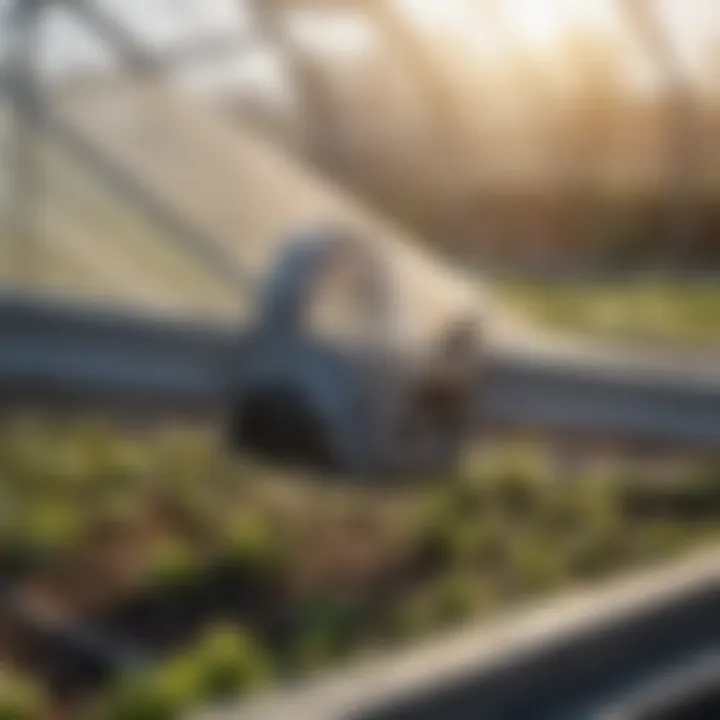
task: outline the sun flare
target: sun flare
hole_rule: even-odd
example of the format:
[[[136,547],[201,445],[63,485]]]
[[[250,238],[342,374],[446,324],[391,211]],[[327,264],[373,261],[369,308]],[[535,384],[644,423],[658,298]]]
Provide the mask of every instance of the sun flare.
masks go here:
[[[415,22],[421,26],[441,32],[446,31],[458,31],[478,36],[484,33],[493,33],[499,18],[515,41],[539,48],[551,47],[562,39],[572,22],[572,16],[564,3],[558,0],[495,0],[487,6],[491,13],[483,12],[479,3],[475,0],[396,0],[400,5]]]
[[[557,43],[568,29],[570,19],[568,13],[563,11],[563,6],[554,0],[503,0],[502,7],[520,39],[531,45],[541,47],[548,47]]]

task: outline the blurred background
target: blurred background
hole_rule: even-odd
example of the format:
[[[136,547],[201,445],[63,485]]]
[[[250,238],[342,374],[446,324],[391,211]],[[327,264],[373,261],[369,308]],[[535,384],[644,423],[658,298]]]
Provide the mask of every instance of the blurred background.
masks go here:
[[[718,205],[716,200],[720,126],[718,84],[720,16],[712,0],[592,0],[579,4],[568,0],[335,2],[298,0],[126,3],[15,3],[5,0],[2,10],[4,72],[38,95],[75,130],[82,129],[84,153],[73,150],[63,128],[34,127],[15,115],[3,94],[3,274],[7,282],[152,301],[173,307],[222,309],[229,300],[216,275],[221,259],[203,263],[168,238],[178,230],[235,245],[238,235],[278,233],[298,221],[292,205],[331,207],[326,186],[334,185],[413,234],[418,241],[467,268],[493,272],[510,302],[549,325],[604,333],[717,342]],[[160,67],[163,80],[181,86],[199,102],[220,108],[225,118],[246,130],[242,177],[230,164],[207,113],[196,113],[192,124],[162,106],[161,91],[128,87],[144,58]],[[124,117],[124,134],[130,128],[153,153],[153,176],[107,127]],[[272,144],[272,155],[298,159],[303,166],[292,171],[256,154],[258,141]],[[202,183],[215,206],[193,212],[188,194],[198,200]],[[262,167],[262,191],[253,196],[244,180]],[[116,164],[130,176],[119,190]],[[247,251],[230,250],[257,269]]]
[[[720,517],[717,374],[720,356],[720,4],[708,0],[0,0],[0,412],[0,716],[23,720],[166,720],[377,651],[409,643],[477,616],[488,619],[528,601],[709,548],[715,561]],[[372,236],[390,237],[450,268],[490,301],[504,341],[527,350],[521,360],[491,357],[490,390],[533,420],[521,433],[487,424],[458,467],[418,483],[351,484],[344,477],[258,464],[228,453],[214,423],[187,423],[171,411],[158,423],[136,411],[129,423],[102,411],[101,390],[140,378],[134,394],[212,392],[208,356],[230,347],[285,237],[316,222],[348,222]],[[528,713],[496,717],[585,717],[625,691],[719,648],[716,571],[690,610],[658,615],[632,651],[606,655],[579,678],[575,696],[560,682]],[[417,315],[432,314],[437,277],[409,260],[404,267],[419,296]],[[18,377],[55,412],[27,414],[8,402]],[[537,359],[570,338],[584,360],[572,368]],[[79,389],[90,397],[91,416],[64,412],[67,395]],[[605,375],[584,373],[588,361],[618,360]],[[665,361],[671,381],[646,371],[645,359]],[[625,435],[625,428],[654,430],[647,444]],[[58,376],[64,384],[58,396],[47,390]],[[196,325],[160,325],[167,318]]]

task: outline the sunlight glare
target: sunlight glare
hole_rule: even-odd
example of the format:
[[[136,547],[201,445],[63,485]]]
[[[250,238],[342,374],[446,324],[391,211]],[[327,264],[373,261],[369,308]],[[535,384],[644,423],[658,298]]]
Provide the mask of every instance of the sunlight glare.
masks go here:
[[[537,48],[547,48],[559,42],[572,23],[572,14],[555,0],[493,0],[488,9],[491,15],[485,14],[479,4],[465,0],[395,0],[404,12],[420,27],[440,33],[457,32],[463,35],[479,36],[494,28],[493,14],[503,18],[516,41]]]
[[[567,31],[571,23],[571,18],[564,8],[553,0],[503,0],[500,4],[503,10],[507,15],[517,32],[518,38],[529,45],[541,48],[553,46],[559,42]]]
[[[362,15],[350,12],[327,15],[311,11],[297,13],[289,27],[291,33],[296,40],[307,48],[330,56],[351,57],[357,57],[362,56],[375,45],[376,39],[368,22]]]
[[[481,16],[468,4],[467,0],[394,0],[399,8],[418,25],[428,29],[441,31],[450,29],[455,30],[476,24]]]

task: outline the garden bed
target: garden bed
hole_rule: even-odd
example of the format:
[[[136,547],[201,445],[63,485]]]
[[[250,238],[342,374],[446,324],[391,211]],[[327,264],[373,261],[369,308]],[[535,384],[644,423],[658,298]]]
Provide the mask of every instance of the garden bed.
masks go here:
[[[500,294],[512,307],[531,319],[550,329],[607,339],[636,342],[690,343],[696,345],[720,347],[720,280],[692,280],[676,281],[629,278],[616,281],[509,282],[498,287]]]
[[[13,589],[13,604],[44,609],[46,615],[75,630],[59,638],[18,623],[6,606],[0,626],[0,657],[10,677],[30,678],[27,683],[0,682],[0,718],[4,707],[16,708],[13,718],[172,719],[192,705],[233,697],[313,672],[369,649],[404,643],[448,625],[493,612],[519,600],[666,558],[717,536],[720,529],[720,469],[711,461],[677,463],[678,477],[659,486],[647,482],[637,466],[592,461],[578,464],[574,477],[559,476],[554,458],[540,444],[492,444],[459,475],[404,487],[352,486],[339,479],[313,477],[252,466],[229,457],[208,432],[178,429],[139,434],[92,422],[69,425],[25,419],[5,424],[0,435],[0,490],[3,496],[0,532],[0,570],[4,587]],[[87,648],[101,646],[100,658]]]

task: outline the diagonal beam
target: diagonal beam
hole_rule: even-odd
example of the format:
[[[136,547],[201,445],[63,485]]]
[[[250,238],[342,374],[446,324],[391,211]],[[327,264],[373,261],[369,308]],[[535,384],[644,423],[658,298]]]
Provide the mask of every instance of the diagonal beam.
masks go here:
[[[77,130],[68,123],[55,116],[48,104],[38,98],[35,105],[31,105],[8,78],[0,76],[0,93],[7,94],[26,123],[46,133],[94,173],[101,176],[119,194],[133,204],[153,222],[166,229],[178,248],[196,261],[216,278],[231,287],[241,298],[253,288],[254,279],[238,268],[234,259],[220,248],[215,239],[186,222],[176,211],[161,200],[138,179],[112,162]]]
[[[253,37],[241,37],[238,32],[230,32],[187,40],[159,52],[145,47],[136,38],[130,29],[91,0],[61,0],[69,9],[122,56],[125,61],[135,70],[149,72],[168,72],[184,65],[223,57],[248,49],[253,43]]]
[[[10,203],[12,250],[12,280],[19,285],[29,285],[33,279],[35,262],[41,234],[38,218],[37,203],[41,193],[42,179],[42,168],[34,130],[32,120],[37,115],[40,96],[40,85],[38,48],[40,37],[40,23],[44,0],[15,0],[9,12],[10,32],[10,49],[6,66],[2,68],[3,76],[12,82],[24,104],[24,112],[17,106],[12,107],[13,141],[10,149],[12,168]]]
[[[246,4],[254,21],[258,34],[275,47],[289,71],[300,98],[301,112],[304,132],[310,145],[312,158],[335,171],[335,122],[332,102],[323,79],[321,71],[303,49],[299,47],[287,31],[288,10],[294,10],[297,6],[284,0],[246,0]]]

